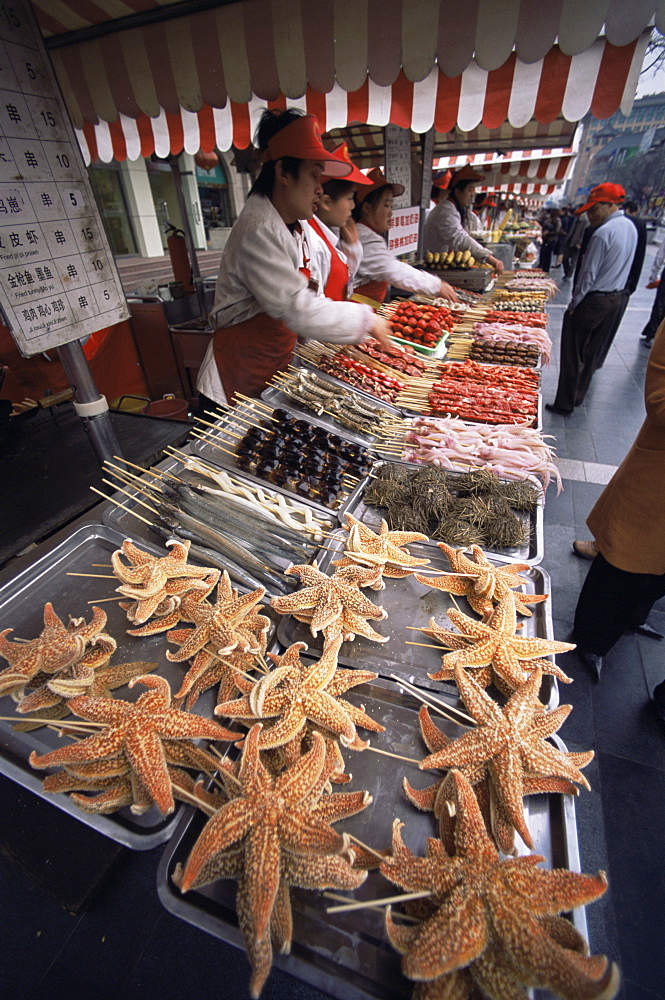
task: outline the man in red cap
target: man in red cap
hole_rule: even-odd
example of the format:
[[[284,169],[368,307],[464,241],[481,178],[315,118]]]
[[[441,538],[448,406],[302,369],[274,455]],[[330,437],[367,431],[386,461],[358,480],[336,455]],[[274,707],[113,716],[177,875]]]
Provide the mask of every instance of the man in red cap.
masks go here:
[[[604,183],[592,189],[587,203],[576,210],[576,214],[587,213],[593,231],[576,278],[570,303],[564,317],[561,338],[559,379],[554,404],[546,404],[546,409],[567,416],[583,402],[605,342],[624,303],[625,289],[637,245],[637,232],[634,225],[617,206],[625,200],[625,191],[619,184]]]

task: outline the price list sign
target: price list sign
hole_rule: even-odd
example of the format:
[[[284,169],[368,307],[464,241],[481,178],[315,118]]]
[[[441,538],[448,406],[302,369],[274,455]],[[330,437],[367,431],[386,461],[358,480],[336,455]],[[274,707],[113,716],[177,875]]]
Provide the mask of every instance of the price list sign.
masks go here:
[[[128,317],[125,298],[69,117],[29,3],[0,3],[0,304],[21,354],[28,356],[71,342]]]

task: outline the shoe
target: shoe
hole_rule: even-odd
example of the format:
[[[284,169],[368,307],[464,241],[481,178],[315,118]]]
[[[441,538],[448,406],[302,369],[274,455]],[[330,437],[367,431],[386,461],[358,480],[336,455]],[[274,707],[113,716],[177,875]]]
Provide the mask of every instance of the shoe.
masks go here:
[[[545,409],[549,411],[563,416],[567,416],[571,414],[574,410],[566,410],[562,408],[550,403],[545,403]]]
[[[653,343],[653,339],[649,339],[645,338],[643,344],[643,346],[649,349],[651,348]]]
[[[599,655],[578,646],[575,650],[580,661],[587,669],[595,682],[599,682],[600,680],[603,663],[603,657]]]
[[[581,558],[589,560],[593,560],[598,553],[598,548],[595,540],[574,540],[572,547],[574,553]]]
[[[652,702],[654,709],[661,720],[665,723],[665,680],[657,685],[653,692],[652,698]]]
[[[645,624],[628,629],[629,632],[633,632],[655,640],[661,640],[664,638],[663,634],[645,623]]]

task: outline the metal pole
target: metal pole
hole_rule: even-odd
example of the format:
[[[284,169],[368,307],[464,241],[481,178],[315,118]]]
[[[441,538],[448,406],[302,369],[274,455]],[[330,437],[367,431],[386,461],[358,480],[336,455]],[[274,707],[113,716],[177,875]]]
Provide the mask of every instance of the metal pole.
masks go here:
[[[88,365],[80,341],[74,341],[56,348],[69,382],[75,393],[74,405],[77,413],[82,418],[85,430],[100,462],[111,458],[115,455],[122,456],[122,451],[112,423],[106,398],[99,393]]]
[[[182,177],[179,160],[176,156],[171,156],[169,160],[173,176],[176,195],[183,223],[183,232],[192,269],[192,276],[198,302],[200,315],[204,315],[206,311],[205,304],[205,294],[203,286],[203,280],[201,275],[195,248],[193,235],[190,224],[183,188]]]
[[[432,184],[435,129],[431,128],[421,139],[422,147],[422,175],[420,199],[420,212],[418,242],[418,257],[423,258],[424,232],[427,210],[429,207]]]

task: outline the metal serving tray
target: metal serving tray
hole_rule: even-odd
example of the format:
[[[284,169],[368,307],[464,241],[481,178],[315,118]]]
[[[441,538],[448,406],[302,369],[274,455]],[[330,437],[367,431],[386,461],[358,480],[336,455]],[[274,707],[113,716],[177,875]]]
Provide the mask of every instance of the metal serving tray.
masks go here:
[[[291,955],[274,955],[273,965],[340,1000],[408,1000],[414,986],[401,975],[399,955],[386,939],[382,912],[369,910],[327,915],[326,908],[336,903],[317,892],[293,889],[291,893],[294,925]],[[416,810],[402,792],[402,775],[420,789],[431,784],[441,772],[419,772],[417,765],[372,753],[344,750],[344,756],[353,780],[343,791],[369,790],[374,800],[366,810],[335,825],[338,830],[350,833],[377,850],[390,846],[393,819],[399,817],[405,824],[402,834],[407,845],[418,855],[425,854],[426,838],[438,835],[433,815]],[[171,880],[176,863],[184,864],[207,818],[188,807],[188,816],[184,816],[161,859],[157,877],[158,894],[165,908],[185,921],[240,949],[244,947],[235,912],[235,882],[224,880],[182,895]],[[370,735],[372,747],[420,760],[427,754],[417,721],[420,703],[391,682],[381,680],[352,689],[344,696],[386,726],[385,734],[361,732],[362,739]],[[538,795],[525,798],[525,815],[534,843],[534,853],[545,856],[545,868],[565,867],[579,872],[579,859],[573,797]],[[377,872],[370,872],[364,884],[354,892],[343,893],[351,900],[392,896],[400,891]],[[459,736],[463,730],[437,715],[436,724],[451,737]],[[576,928],[586,936],[585,911],[579,910],[572,915]],[[553,1000],[548,992],[536,991],[537,1000]],[[457,702],[456,696],[441,696],[452,705]],[[564,744],[555,737],[558,747],[565,750]]]
[[[376,440],[376,434],[356,432],[346,427],[330,414],[316,414],[303,406],[294,398],[281,390],[269,385],[263,392],[261,398],[274,408],[280,407],[292,412],[297,416],[306,418],[316,424],[349,440],[368,447]],[[401,410],[389,403],[381,404],[390,415],[401,418]],[[353,386],[347,386],[349,394],[356,391]],[[331,389],[336,387],[331,384]]]
[[[90,524],[81,527],[61,543],[44,554],[3,586],[0,601],[0,628],[13,628],[10,638],[35,638],[43,629],[43,607],[50,600],[57,614],[66,623],[69,616],[92,618],[92,603],[114,595],[118,580],[66,575],[71,572],[111,575],[111,569],[93,568],[95,563],[110,564],[111,553],[119,547],[125,536],[106,526]],[[14,730],[12,722],[0,722],[0,772],[55,806],[117,842],[135,850],[149,850],[169,839],[179,820],[184,806],[177,804],[174,814],[164,818],[155,807],[142,816],[134,816],[128,808],[107,816],[87,814],[79,809],[66,794],[52,794],[43,792],[42,779],[49,771],[32,769],[27,760],[33,750],[41,754],[66,744],[55,731],[44,727],[25,732]],[[166,678],[175,692],[180,685],[187,665],[168,662],[164,655],[169,647],[164,634],[148,637],[128,636],[126,630],[130,624],[116,600],[99,605],[108,615],[106,630],[119,643],[110,663],[140,660],[159,663],[154,673]],[[194,713],[213,718],[214,692],[208,691],[196,704]],[[113,696],[134,701],[147,689],[137,686],[117,688]],[[7,696],[2,699],[2,715],[14,715],[12,698]],[[141,542],[141,547],[154,553],[164,552],[160,547]],[[17,716],[17,721],[29,721],[29,716]]]
[[[456,690],[454,683],[431,680],[427,675],[441,669],[441,658],[445,650],[426,636],[407,627],[425,628],[432,617],[445,628],[453,628],[447,618],[447,610],[456,606],[451,595],[418,582],[412,576],[399,579],[386,579],[386,588],[377,592],[367,588],[362,591],[372,602],[388,611],[387,619],[369,622],[375,631],[390,638],[387,643],[374,642],[359,636],[342,644],[338,661],[345,666],[372,670],[384,677],[394,674],[418,686],[438,691],[443,689]],[[308,624],[297,620],[291,615],[283,615],[278,625],[278,639],[285,647],[294,642],[306,642],[311,649],[322,652],[323,636],[313,637]],[[527,637],[554,638],[550,600],[532,606],[532,616],[518,619],[524,624],[519,634]],[[422,570],[450,571],[449,562],[441,551],[429,545],[412,544],[407,547],[413,555],[431,560]],[[342,557],[346,532],[339,530],[322,551],[319,568],[330,575],[334,572],[333,560]],[[528,582],[525,588],[527,593],[539,594],[550,593],[550,576],[539,567],[533,566],[522,574]],[[544,675],[541,696],[548,707],[553,708],[558,701],[558,687],[551,675]],[[463,598],[454,598],[462,611],[472,617],[477,617]],[[510,561],[493,555],[492,562],[504,565]],[[428,645],[406,645],[423,642]]]
[[[285,486],[283,487],[271,483],[248,472],[240,472],[236,467],[233,454],[227,454],[234,451],[238,441],[237,433],[245,432],[249,427],[249,423],[240,421],[243,413],[252,412],[252,424],[256,419],[254,411],[248,409],[247,404],[242,404],[235,407],[219,420],[216,430],[210,429],[213,440],[194,439],[191,445],[191,452],[211,464],[229,471],[246,481],[253,483],[306,503],[315,510],[330,515],[331,509],[311,499],[307,499]],[[310,422],[319,426],[326,426],[314,417]]]
[[[503,549],[494,549],[483,547],[485,551],[513,561],[527,562],[532,565],[539,565],[544,556],[544,504],[540,503],[534,513],[515,513],[529,523],[530,531],[529,539],[526,544]],[[378,530],[381,521],[385,513],[385,509],[374,505],[367,505],[364,500],[365,490],[370,478],[365,476],[338,511],[339,522],[344,525],[344,515],[348,512],[374,530]],[[400,462],[377,462],[372,469],[372,474],[384,465],[389,464],[404,466],[411,471],[422,470],[425,466],[412,463]],[[453,476],[464,474],[444,470]],[[431,540],[428,544],[436,549],[436,542]]]
[[[126,537],[145,540],[154,545],[165,544],[158,534],[145,522],[134,516],[133,512],[148,519],[149,513],[140,504],[146,498],[133,487],[126,486],[127,493],[118,493],[114,496],[123,504],[122,508],[110,503],[103,506],[102,513],[102,521],[106,524],[122,533]],[[196,475],[186,469],[182,462],[173,459],[169,459],[154,468],[171,473],[185,480],[196,479]],[[322,527],[324,532],[334,530],[337,526],[337,518],[329,511],[316,509],[316,518],[325,522]],[[274,571],[278,574],[286,569],[294,561],[278,556],[274,556]],[[244,584],[233,581],[233,585],[241,592],[247,592],[250,588]],[[269,595],[276,592],[269,585],[266,589]],[[262,488],[268,492],[274,488],[265,484]],[[192,555],[191,562],[199,564],[200,560]],[[251,537],[244,540],[251,550]],[[279,534],[279,525],[275,523],[275,534]],[[154,481],[151,477],[145,476],[146,482]],[[317,554],[314,548],[312,558]],[[210,485],[214,487],[214,482],[210,480]]]
[[[366,398],[375,405],[382,405],[389,406],[396,410],[402,414],[410,412],[396,403],[390,403],[365,389],[355,386],[327,372],[320,371],[317,364],[305,358],[296,355],[294,359],[294,364],[315,372],[335,386],[338,386],[348,390],[351,390]]]

